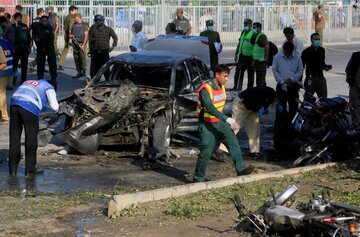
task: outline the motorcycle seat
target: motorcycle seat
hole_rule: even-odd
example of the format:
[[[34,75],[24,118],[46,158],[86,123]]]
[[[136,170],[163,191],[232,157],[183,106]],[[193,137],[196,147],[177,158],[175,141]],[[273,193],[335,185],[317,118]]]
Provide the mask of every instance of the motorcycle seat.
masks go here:
[[[316,108],[320,111],[324,113],[327,113],[331,111],[337,112],[341,112],[345,110],[347,106],[347,102],[344,98],[340,97],[332,97],[334,98],[330,98],[319,101],[316,105]]]

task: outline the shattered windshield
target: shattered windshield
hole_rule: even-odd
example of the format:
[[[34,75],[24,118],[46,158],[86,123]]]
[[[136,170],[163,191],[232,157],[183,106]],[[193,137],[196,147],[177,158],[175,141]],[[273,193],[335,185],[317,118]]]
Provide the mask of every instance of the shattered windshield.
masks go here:
[[[120,63],[114,65],[112,69],[111,76],[111,81],[116,81],[120,83],[125,80],[128,79],[132,81],[137,85],[149,87],[153,87],[160,88],[169,89],[170,85],[171,73],[171,65],[141,65]]]

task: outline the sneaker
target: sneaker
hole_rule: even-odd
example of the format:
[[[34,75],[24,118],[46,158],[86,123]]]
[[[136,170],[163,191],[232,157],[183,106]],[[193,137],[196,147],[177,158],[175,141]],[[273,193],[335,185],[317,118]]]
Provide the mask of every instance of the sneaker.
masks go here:
[[[218,162],[227,162],[225,161],[226,159],[226,155],[223,153],[214,152],[211,157],[210,159]]]
[[[243,169],[243,170],[237,173],[238,176],[247,175],[251,174],[254,170],[255,168],[253,166],[249,166]]]
[[[39,168],[35,168],[35,170],[31,172],[26,172],[25,174],[25,178],[29,178],[34,176],[39,175],[44,173],[44,170]]]

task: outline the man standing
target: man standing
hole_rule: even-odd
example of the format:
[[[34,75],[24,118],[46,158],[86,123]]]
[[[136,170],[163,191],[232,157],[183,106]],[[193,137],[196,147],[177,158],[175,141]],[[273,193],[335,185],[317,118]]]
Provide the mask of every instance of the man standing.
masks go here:
[[[9,160],[9,172],[11,176],[16,176],[17,170],[21,156],[21,137],[23,126],[25,131],[25,177],[30,177],[44,172],[43,170],[36,168],[36,154],[38,145],[37,141],[37,137],[39,126],[39,114],[43,107],[45,107],[49,101],[50,106],[53,110],[57,111],[59,107],[54,89],[46,80],[40,79],[42,80],[35,81],[29,80],[24,82],[12,95],[10,107],[10,126],[9,131],[10,137]]]
[[[283,52],[279,52],[274,58],[272,68],[275,79],[277,83],[276,90],[278,97],[279,101],[279,105],[283,107],[279,110],[286,110],[288,103],[289,107],[289,114],[290,118],[293,118],[298,108],[298,104],[296,100],[298,97],[298,93],[299,89],[300,79],[303,73],[303,65],[299,54],[294,53],[294,45],[290,42],[286,42],[283,46]]]
[[[6,91],[8,83],[9,77],[11,78],[13,73],[13,69],[12,65],[13,59],[13,48],[12,46],[7,40],[0,38],[0,108],[1,116],[0,123],[8,122],[9,120],[7,109],[6,95]]]
[[[225,85],[228,79],[230,70],[226,65],[216,65],[214,70],[215,78],[204,84],[199,88],[198,93],[197,115],[199,120],[200,151],[195,171],[193,178],[194,182],[199,182],[204,181],[207,164],[215,148],[220,142],[224,143],[233,159],[237,174],[242,175],[248,174],[253,171],[253,167],[245,167],[240,148],[235,135],[231,127],[236,126],[236,122],[234,119],[223,114],[223,110],[225,105],[226,97]]]
[[[320,39],[321,45],[322,47],[323,39],[323,31],[325,27],[324,7],[323,5],[318,5],[318,11],[317,9],[314,13],[315,28],[315,32],[319,34],[320,35]]]
[[[210,59],[211,69],[214,70],[215,66],[218,65],[218,53],[219,53],[215,45],[216,44],[221,45],[221,42],[219,33],[216,31],[214,31],[214,24],[213,20],[207,20],[206,23],[206,28],[208,29],[200,33],[200,36],[203,36],[208,38],[209,50],[210,55]]]
[[[76,67],[77,72],[77,76],[72,77],[76,79],[82,77],[86,77],[86,67],[87,69],[86,60],[86,45],[88,41],[88,27],[87,23],[83,22],[83,21],[80,14],[76,13],[74,16],[75,22],[71,30],[71,42],[73,49],[73,55]]]
[[[89,48],[91,56],[90,72],[90,76],[93,77],[99,70],[109,59],[109,54],[117,45],[118,38],[116,34],[112,28],[105,25],[104,24],[105,17],[101,15],[95,15],[94,19],[95,23],[90,27],[89,34]],[[108,69],[104,74],[106,80],[109,80],[110,70]],[[110,38],[112,38],[113,42],[111,47],[109,47],[110,42]]]
[[[257,22],[253,22],[253,30],[256,35],[255,43],[254,45],[253,52],[253,56],[254,64],[256,75],[256,86],[266,86],[266,79],[267,63],[269,52],[269,43],[267,38],[265,34],[261,31],[262,27],[261,23]]]
[[[254,81],[253,55],[253,49],[256,37],[256,36],[252,30],[252,19],[244,19],[244,27],[239,40],[235,53],[235,63],[237,63],[234,79],[234,85],[233,89],[241,91],[242,90],[244,74],[247,69],[248,79],[248,87],[253,87]]]
[[[355,129],[360,129],[360,51],[353,53],[348,63],[345,72],[346,70],[347,77],[346,81],[348,82],[350,88],[349,91],[349,101],[351,104],[352,109],[351,111],[352,123]]]
[[[183,9],[180,9],[180,8],[176,10],[176,17],[173,21],[173,22],[176,26],[177,30],[179,34],[188,35],[192,34],[191,33],[191,25],[189,21],[184,15]]]
[[[260,158],[260,120],[259,115],[265,114],[267,109],[269,105],[273,103],[275,98],[275,93],[274,89],[266,86],[258,87],[249,88],[241,92],[238,97],[235,98],[232,105],[232,116],[240,127],[235,129],[235,135],[239,132],[241,127],[244,127],[249,140],[250,155],[255,158]]]
[[[327,99],[327,86],[325,77],[323,75],[323,69],[328,70],[332,67],[325,64],[325,49],[321,46],[320,35],[317,33],[313,33],[310,38],[312,44],[302,52],[301,58],[303,63],[303,67],[306,68],[306,77],[304,85],[306,91],[312,95],[316,92],[317,96],[321,98]]]
[[[59,50],[57,44],[59,30],[60,24],[59,18],[55,12],[54,13],[54,8],[53,6],[49,6],[47,10],[49,19],[49,25],[53,28],[54,38],[54,43],[55,53],[57,57],[59,54]]]
[[[16,5],[15,7],[15,11],[14,16],[16,13],[20,13],[22,16],[22,21],[25,25],[29,26],[30,22],[30,18],[26,14],[21,11],[23,11],[23,7],[20,5]],[[12,23],[16,23],[16,21],[15,16]]]
[[[45,65],[46,57],[48,60],[48,62],[51,79],[52,84],[56,91],[57,88],[56,81],[57,77],[56,58],[55,50],[53,42],[54,37],[53,28],[49,25],[48,16],[44,15],[40,18],[40,22],[35,25],[33,29],[33,40],[35,41],[37,48],[37,52],[36,61],[38,66],[37,69],[37,78],[40,79],[44,78]]]
[[[294,46],[294,51],[301,55],[304,49],[304,45],[302,41],[296,36],[295,36],[293,28],[289,27],[285,27],[283,30],[283,33],[286,39],[283,41],[282,45],[283,45],[288,41],[292,42]]]
[[[69,50],[70,44],[70,36],[74,22],[74,14],[76,14],[78,8],[75,6],[73,5],[69,7],[69,13],[66,17],[64,21],[64,47],[59,60],[58,63],[58,70],[63,70],[64,63]]]
[[[12,26],[15,30],[14,53],[14,61],[13,65],[14,71],[16,74],[18,68],[19,60],[21,61],[21,83],[22,83],[26,80],[27,76],[28,63],[28,59],[31,48],[31,42],[30,31],[26,24],[25,25],[22,21],[22,16],[20,12],[14,14],[14,18],[16,21]],[[13,84],[16,85],[16,77],[14,77]]]
[[[45,15],[45,12],[43,8],[38,8],[37,11],[37,17],[33,19],[33,21],[30,27],[30,35],[33,41],[34,39],[34,29],[38,27],[36,26],[41,24],[40,21],[41,17]],[[32,70],[33,72],[33,68],[37,65],[37,61],[36,58],[31,62],[29,64],[31,72]],[[43,78],[42,76],[41,78]]]
[[[133,52],[145,50],[146,45],[148,41],[148,39],[147,37],[142,30],[143,25],[141,21],[137,20],[133,22],[132,29],[133,35],[134,35],[129,47],[131,52]]]

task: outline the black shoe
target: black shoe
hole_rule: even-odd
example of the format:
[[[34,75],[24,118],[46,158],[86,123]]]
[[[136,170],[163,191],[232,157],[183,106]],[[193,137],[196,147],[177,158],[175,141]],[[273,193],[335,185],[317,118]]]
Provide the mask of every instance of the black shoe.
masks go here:
[[[79,73],[77,75],[72,77],[73,79],[77,79],[82,77],[82,75],[83,74]]]
[[[50,72],[48,70],[44,69],[44,72],[46,73]]]
[[[251,174],[254,170],[255,168],[253,166],[249,166],[243,169],[243,170],[237,173],[238,176],[247,175]]]
[[[261,154],[259,153],[249,153],[249,156],[255,160],[261,160],[262,158]]]
[[[62,66],[60,65],[59,64],[57,70],[62,71],[64,70]]]
[[[210,159],[218,162],[223,162],[223,163],[227,161],[225,161],[226,159],[226,155],[223,153],[214,152],[211,157]]]
[[[44,170],[39,168],[36,168],[34,171],[30,172],[26,172],[25,175],[26,178],[32,177],[36,175],[39,175],[44,173]]]
[[[17,173],[16,171],[11,171],[10,169],[9,174],[10,176],[15,177]]]

